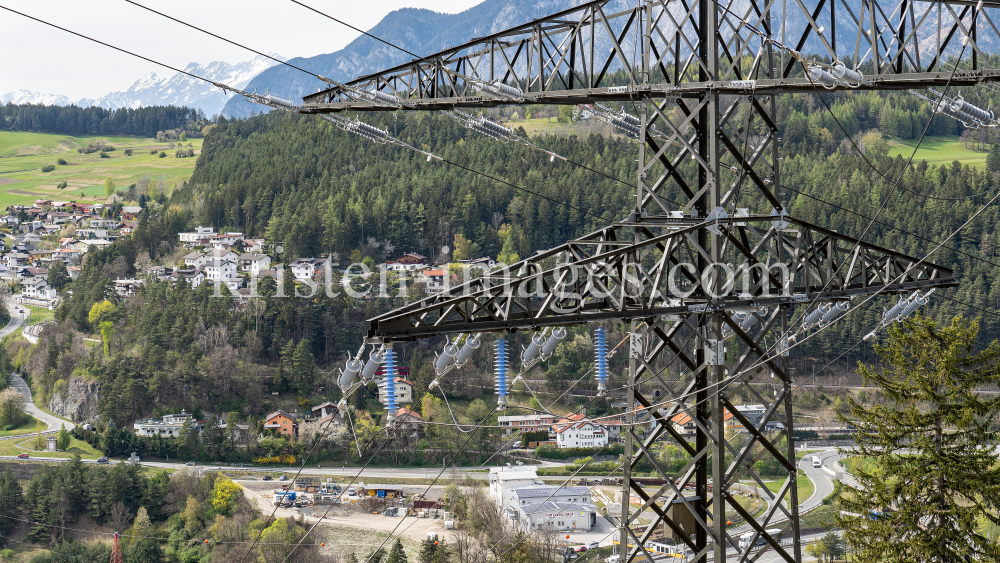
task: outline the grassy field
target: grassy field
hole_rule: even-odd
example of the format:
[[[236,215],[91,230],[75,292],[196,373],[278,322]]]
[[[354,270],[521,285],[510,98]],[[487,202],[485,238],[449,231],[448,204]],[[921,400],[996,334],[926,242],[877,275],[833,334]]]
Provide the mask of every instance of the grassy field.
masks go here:
[[[955,159],[964,164],[983,168],[985,164],[987,153],[974,151],[966,148],[964,143],[952,136],[942,136],[934,137],[928,136],[923,141],[913,160],[914,164],[918,163],[922,160],[927,160],[929,165],[951,164]],[[892,140],[888,142],[890,156],[902,155],[904,159],[909,158],[916,144],[916,139],[908,140]]]
[[[24,325],[31,325],[38,324],[54,319],[54,311],[50,310],[46,308],[28,305],[22,305],[30,310],[31,313]]]
[[[37,458],[55,457],[60,458],[70,457],[75,454],[87,459],[95,459],[103,455],[98,451],[85,442],[72,437],[70,447],[65,451],[56,452],[34,451],[34,436],[26,440],[8,440],[0,441],[0,455],[5,456],[15,456],[22,453],[28,453],[32,459]]]
[[[40,424],[38,420],[31,416],[27,416],[27,420],[21,425],[8,431],[0,431],[0,437],[21,435],[34,433],[37,424]]]
[[[72,200],[94,202],[105,200],[104,179],[111,177],[120,191],[144,176],[160,181],[169,189],[190,178],[195,165],[196,157],[176,158],[169,142],[150,139],[123,137],[75,137],[63,135],[25,132],[0,132],[0,206],[30,203],[36,199]],[[76,150],[99,141],[113,145],[116,150],[106,153],[110,158],[101,158],[99,152],[80,154]],[[182,144],[186,149],[189,142],[197,155],[200,151],[202,139],[192,139]],[[55,165],[55,171],[41,172],[44,165]],[[124,155],[125,149],[133,149],[133,156]],[[68,185],[65,189],[56,188],[62,181]],[[59,157],[66,161],[67,165],[58,165]],[[160,151],[168,155],[164,158],[159,157]]]

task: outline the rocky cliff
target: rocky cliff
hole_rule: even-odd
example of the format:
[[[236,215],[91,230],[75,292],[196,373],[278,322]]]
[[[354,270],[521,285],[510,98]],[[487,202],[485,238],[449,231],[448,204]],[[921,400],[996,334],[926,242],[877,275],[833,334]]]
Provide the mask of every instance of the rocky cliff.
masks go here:
[[[98,409],[98,382],[77,377],[73,377],[69,382],[66,393],[55,392],[48,405],[48,409],[59,415],[69,418],[75,422],[91,422],[97,417]]]

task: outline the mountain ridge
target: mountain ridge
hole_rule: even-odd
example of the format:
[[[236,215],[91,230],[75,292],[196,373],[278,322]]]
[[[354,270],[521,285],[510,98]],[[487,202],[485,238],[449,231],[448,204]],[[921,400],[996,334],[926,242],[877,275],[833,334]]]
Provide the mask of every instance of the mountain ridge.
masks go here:
[[[0,103],[55,105],[76,105],[82,107],[96,106],[111,110],[146,106],[169,105],[199,109],[209,116],[219,114],[233,94],[224,92],[210,84],[181,73],[160,77],[153,71],[135,80],[128,90],[111,92],[96,98],[83,98],[74,102],[64,95],[44,94],[21,89],[0,96]],[[279,63],[262,56],[257,56],[252,59],[233,64],[222,61],[212,61],[204,64],[193,62],[184,67],[184,71],[243,90],[256,75]],[[280,55],[269,53],[272,57],[283,60]]]

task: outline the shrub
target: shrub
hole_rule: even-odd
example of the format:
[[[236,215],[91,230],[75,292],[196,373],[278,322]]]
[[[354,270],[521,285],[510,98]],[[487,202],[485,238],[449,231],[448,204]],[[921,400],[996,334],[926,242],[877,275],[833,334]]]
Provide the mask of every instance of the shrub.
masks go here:
[[[41,168],[42,172],[50,172],[56,169],[54,165],[45,165]]]
[[[60,157],[57,161],[58,164],[61,165],[67,165],[67,161],[65,159],[61,158]]]
[[[165,158],[167,156],[166,153],[161,151],[159,154],[159,158]]]
[[[100,158],[110,158],[110,157],[105,151],[101,151],[100,154]]]
[[[158,150],[154,149],[150,151],[150,154],[153,155],[157,154]]]
[[[57,184],[57,188],[59,189],[63,189],[67,188],[68,184],[64,181]]]
[[[133,149],[125,149],[123,153],[127,156],[132,156],[133,152]]]

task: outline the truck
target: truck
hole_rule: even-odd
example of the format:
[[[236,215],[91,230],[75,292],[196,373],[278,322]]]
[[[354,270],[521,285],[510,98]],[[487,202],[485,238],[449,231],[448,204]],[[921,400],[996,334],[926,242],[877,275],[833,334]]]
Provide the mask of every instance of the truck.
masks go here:
[[[739,538],[739,542],[738,547],[740,550],[761,548],[767,546],[768,544],[766,540],[762,535],[757,537],[756,540],[753,539],[757,532],[752,531],[742,534]],[[765,532],[772,537],[778,540],[778,535],[782,532],[778,529],[766,529]]]
[[[822,463],[820,457],[817,455],[813,455],[812,457],[811,455],[812,467],[815,468],[820,468],[822,467]]]

